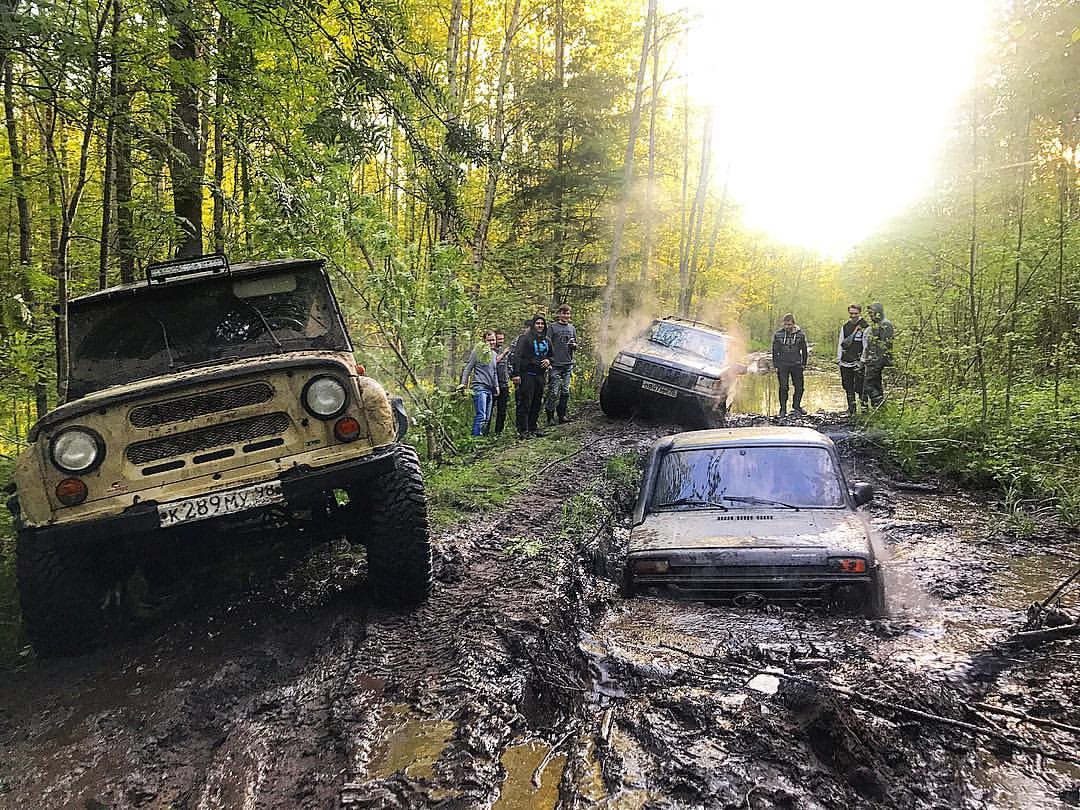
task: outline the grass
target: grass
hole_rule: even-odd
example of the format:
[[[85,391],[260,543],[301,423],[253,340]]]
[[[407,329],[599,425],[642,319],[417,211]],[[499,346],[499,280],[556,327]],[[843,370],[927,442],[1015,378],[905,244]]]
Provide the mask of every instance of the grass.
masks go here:
[[[543,437],[522,441],[505,432],[501,438],[477,440],[468,451],[442,465],[424,464],[424,474],[432,528],[441,529],[459,521],[466,516],[486,513],[503,506],[516,494],[535,484],[538,477],[552,474],[548,466],[581,450],[588,432],[587,421],[580,419],[566,425],[547,429]]]

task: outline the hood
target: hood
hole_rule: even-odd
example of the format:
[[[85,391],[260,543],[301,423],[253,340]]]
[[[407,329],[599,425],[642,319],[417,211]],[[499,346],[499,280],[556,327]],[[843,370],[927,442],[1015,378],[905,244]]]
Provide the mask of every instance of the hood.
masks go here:
[[[875,313],[880,314],[883,319],[885,314],[883,306],[880,302],[875,302],[870,305],[868,309],[871,314]]]
[[[542,337],[546,336],[548,332],[547,323],[547,316],[543,313],[537,311],[529,322],[526,334],[535,335],[538,337]],[[533,326],[537,318],[542,318],[545,323],[545,327],[542,332],[536,333]]]
[[[351,376],[356,374],[355,360],[347,353],[303,351],[283,354],[227,359],[205,364],[166,374],[112,386],[60,405],[32,426],[28,434],[28,442],[35,442],[40,431],[88,412],[131,400],[159,396],[183,390],[187,387],[213,381],[223,381],[290,367],[322,367]]]
[[[645,337],[640,337],[621,348],[620,352],[665,365],[673,366],[694,373],[717,377],[722,376],[729,366],[729,362],[717,363],[695,353],[671,348],[649,340]]]
[[[629,546],[630,553],[676,550],[696,550],[718,548],[748,549],[753,548],[824,548],[830,552],[867,554],[870,550],[869,533],[863,519],[855,513],[846,509],[812,510],[732,510],[725,512],[714,510],[695,510],[653,513],[632,530]]]

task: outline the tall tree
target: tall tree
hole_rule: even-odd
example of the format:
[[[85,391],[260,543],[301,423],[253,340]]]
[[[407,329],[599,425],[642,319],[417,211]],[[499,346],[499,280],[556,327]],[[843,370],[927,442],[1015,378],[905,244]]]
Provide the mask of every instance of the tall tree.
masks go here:
[[[198,7],[179,0],[164,0],[166,15],[173,32],[169,47],[171,61],[170,82],[173,101],[170,124],[169,168],[172,181],[174,213],[179,231],[179,240],[174,254],[179,257],[193,256],[202,254],[204,154],[202,144],[198,81],[201,53],[195,18]]]

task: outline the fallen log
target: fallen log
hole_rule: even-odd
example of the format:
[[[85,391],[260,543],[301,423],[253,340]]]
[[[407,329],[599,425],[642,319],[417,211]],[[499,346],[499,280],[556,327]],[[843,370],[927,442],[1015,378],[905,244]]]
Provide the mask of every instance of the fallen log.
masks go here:
[[[1018,631],[1002,643],[1007,646],[1017,646],[1032,647],[1047,641],[1051,641],[1075,635],[1080,634],[1080,622],[1038,630]]]
[[[939,486],[914,482],[898,481],[893,483],[893,488],[903,491],[919,492],[933,494],[944,494],[944,490]]]
[[[1002,741],[1021,751],[1033,754],[1039,754],[1052,759],[1080,764],[1080,755],[1055,749],[1047,749],[1027,742],[1012,735],[990,728],[938,715],[898,703],[879,699],[858,693],[846,687],[828,680],[821,680],[754,667],[697,653],[667,644],[660,644],[659,646],[684,655],[745,673],[768,674],[781,679],[805,683],[834,692],[864,706],[888,709],[912,717],[964,730],[974,734],[988,736]]]
[[[988,713],[1006,716],[1034,724],[1068,732],[1073,734],[1080,735],[1080,727],[1066,724],[1046,718],[1037,717],[1020,711],[985,703],[976,703],[975,708]]]

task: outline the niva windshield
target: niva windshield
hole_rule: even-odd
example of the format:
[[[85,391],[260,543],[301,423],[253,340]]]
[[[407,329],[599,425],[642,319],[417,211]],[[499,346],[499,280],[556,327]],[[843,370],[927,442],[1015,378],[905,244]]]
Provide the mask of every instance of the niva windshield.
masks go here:
[[[691,352],[701,356],[715,363],[723,363],[726,358],[726,338],[667,321],[656,321],[650,326],[645,335],[648,340],[670,348]]]
[[[798,507],[843,507],[845,503],[840,476],[830,453],[825,448],[784,446],[749,447],[693,449],[668,453],[662,460],[652,500],[653,508],[662,508],[666,504],[677,505],[681,508],[694,508],[694,504],[718,503],[731,510],[768,506],[767,501]]]
[[[349,345],[324,276],[318,270],[284,272],[228,277],[193,283],[141,288],[129,294],[108,298],[72,302],[69,316],[70,366],[69,396],[73,399],[107,387],[217,361],[309,349],[348,351]]]

